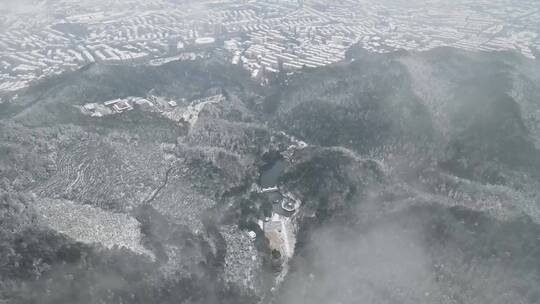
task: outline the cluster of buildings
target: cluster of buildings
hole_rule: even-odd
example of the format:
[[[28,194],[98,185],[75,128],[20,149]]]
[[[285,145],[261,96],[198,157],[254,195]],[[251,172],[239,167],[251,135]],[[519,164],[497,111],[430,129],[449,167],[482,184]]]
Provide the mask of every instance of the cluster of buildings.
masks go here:
[[[106,101],[102,103],[87,103],[82,106],[78,106],[82,114],[88,115],[92,117],[101,117],[114,114],[118,114],[127,111],[133,110],[135,105],[140,106],[147,106],[150,108],[156,108],[157,110],[157,105],[153,103],[148,99],[140,97],[128,97],[124,98],[120,98]],[[169,101],[172,103],[175,101]],[[176,106],[175,102],[173,106]]]
[[[296,226],[295,215],[301,206],[302,202],[291,193],[282,190],[277,187],[258,189],[256,191],[268,197],[273,203],[271,216],[259,221],[260,228],[264,231],[264,235],[267,239],[275,261],[276,265],[279,269],[287,265],[287,261],[293,257],[296,241]]]
[[[268,246],[271,251],[272,260],[271,261],[272,267],[276,273],[275,281],[278,285],[282,283],[289,269],[289,261],[294,256],[298,223],[297,222],[297,215],[302,205],[302,201],[292,193],[278,186],[274,186],[263,188],[255,183],[252,187],[252,191],[264,197],[272,203],[272,208],[269,216],[259,220],[258,224],[268,242]],[[255,238],[258,237],[253,231],[249,231],[250,237]],[[300,146],[294,149],[303,149]]]
[[[80,110],[82,114],[97,118],[121,113],[133,110],[135,107],[147,111],[156,112],[173,121],[183,126],[193,126],[198,120],[200,112],[208,105],[222,102],[226,98],[220,94],[198,99],[188,102],[184,99],[177,101],[154,95],[150,93],[145,97],[136,97],[132,96],[128,97],[109,100],[101,103],[87,103],[81,106],[76,106]]]
[[[46,8],[52,12],[40,19],[33,15],[22,15],[4,20],[0,32],[0,93],[19,90],[38,79],[96,62],[116,64],[158,62],[163,58],[194,59],[196,52],[218,48],[227,50],[232,62],[248,69],[254,78],[260,78],[280,72],[324,66],[344,59],[346,52],[351,45],[358,44],[370,52],[388,52],[396,50],[426,50],[442,46],[451,46],[468,50],[514,50],[530,58],[537,58],[540,47],[540,4],[534,0],[513,1],[509,0],[470,0],[448,1],[438,0],[409,2],[405,5],[392,5],[370,0],[343,0],[339,1],[307,0],[256,0],[252,1],[228,0],[186,1],[177,4],[163,0],[144,1],[123,0],[111,6],[110,1],[97,1],[86,5],[61,2]]]

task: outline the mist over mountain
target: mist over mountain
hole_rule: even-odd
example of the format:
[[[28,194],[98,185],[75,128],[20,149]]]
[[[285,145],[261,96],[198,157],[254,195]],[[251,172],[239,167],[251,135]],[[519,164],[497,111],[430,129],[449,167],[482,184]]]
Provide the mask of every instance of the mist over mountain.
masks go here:
[[[343,62],[291,75],[280,74],[268,87],[259,86],[243,69],[214,58],[183,62],[175,61],[158,66],[95,64],[42,81],[0,104],[1,227],[0,232],[0,302],[11,303],[399,303],[538,303],[540,297],[539,135],[540,62],[510,52],[474,53],[444,47],[425,52],[369,53],[353,47]],[[266,183],[278,185],[284,202],[298,200],[302,204],[289,214],[272,196],[256,189],[262,175],[277,159],[283,164]],[[132,109],[113,114],[99,104],[120,98],[130,100]],[[287,218],[276,231],[271,229],[275,212]]]

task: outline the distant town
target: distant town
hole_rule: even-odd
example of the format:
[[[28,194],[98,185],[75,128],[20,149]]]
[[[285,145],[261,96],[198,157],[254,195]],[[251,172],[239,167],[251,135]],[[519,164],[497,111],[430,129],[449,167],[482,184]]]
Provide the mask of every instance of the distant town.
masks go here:
[[[194,60],[216,50],[234,64],[240,65],[251,73],[252,77],[264,83],[269,77],[281,71],[292,72],[304,68],[320,67],[343,60],[348,49],[357,43],[369,52],[383,53],[398,50],[428,50],[436,47],[450,46],[466,50],[483,51],[513,50],[533,59],[540,55],[540,2],[532,0],[515,1],[493,0],[424,1],[418,5],[396,1],[254,0],[191,1],[177,2],[161,0],[140,1],[124,0],[112,5],[98,1],[87,7],[75,3],[58,0],[58,5],[49,6],[39,13],[0,14],[0,93],[15,92],[42,78],[80,68],[94,62],[110,64],[161,64],[175,60]]]

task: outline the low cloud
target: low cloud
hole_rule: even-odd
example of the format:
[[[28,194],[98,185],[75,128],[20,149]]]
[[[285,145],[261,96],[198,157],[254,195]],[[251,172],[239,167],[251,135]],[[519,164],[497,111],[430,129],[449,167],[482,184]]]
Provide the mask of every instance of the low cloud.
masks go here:
[[[282,303],[287,304],[316,303],[358,303],[369,304],[392,303],[396,300],[403,304],[412,303],[428,303],[433,290],[437,288],[430,266],[432,262],[429,255],[421,245],[419,232],[416,228],[408,229],[389,223],[376,225],[364,231],[349,231],[340,227],[327,227],[315,232],[313,237],[310,241],[308,264],[309,273],[293,273],[287,282]]]

